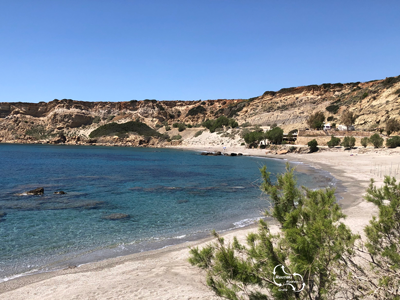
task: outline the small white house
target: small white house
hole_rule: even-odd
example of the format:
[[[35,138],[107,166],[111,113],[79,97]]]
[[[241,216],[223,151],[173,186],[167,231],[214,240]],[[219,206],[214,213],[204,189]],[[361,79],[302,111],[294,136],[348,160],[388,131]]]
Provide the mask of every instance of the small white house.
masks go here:
[[[327,124],[324,124],[323,130],[331,130],[332,128],[331,124],[329,123],[325,123]]]

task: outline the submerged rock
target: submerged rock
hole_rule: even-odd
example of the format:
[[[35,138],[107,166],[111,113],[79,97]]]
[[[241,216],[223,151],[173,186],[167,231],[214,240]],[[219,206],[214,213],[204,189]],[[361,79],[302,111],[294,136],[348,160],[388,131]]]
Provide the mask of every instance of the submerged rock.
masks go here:
[[[7,213],[3,212],[0,211],[0,219],[7,215]]]
[[[31,190],[25,193],[28,195],[43,195],[44,193],[44,188],[42,187],[40,187],[33,190]]]
[[[130,217],[130,215],[128,214],[119,213],[115,213],[113,214],[107,215],[102,217],[102,219],[109,220],[116,220],[129,219]]]
[[[54,197],[58,199],[64,199],[62,200],[46,199],[43,201],[30,201],[32,200],[23,201],[19,200],[15,201],[3,201],[0,205],[0,209],[12,209],[28,211],[41,210],[52,210],[75,209],[96,209],[101,207],[105,203],[102,201],[89,200],[71,201],[62,197]]]
[[[186,199],[181,199],[183,200],[178,200],[177,203],[180,204],[187,203],[190,201]]]

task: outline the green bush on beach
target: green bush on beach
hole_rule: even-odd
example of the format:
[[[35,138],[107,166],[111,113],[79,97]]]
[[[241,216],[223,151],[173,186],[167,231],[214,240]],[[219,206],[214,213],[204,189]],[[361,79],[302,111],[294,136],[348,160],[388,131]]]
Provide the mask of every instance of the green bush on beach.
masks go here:
[[[354,147],[355,145],[355,138],[350,136],[346,136],[345,138],[344,136],[343,142],[340,144],[345,148],[350,148],[350,149]]]
[[[384,139],[377,133],[376,133],[369,138],[370,143],[372,143],[375,148],[379,148],[382,147]]]
[[[387,139],[386,142],[386,146],[389,148],[395,148],[400,146],[400,136],[394,136],[390,139]]]
[[[369,142],[369,138],[367,137],[365,137],[361,139],[361,145],[365,148],[366,148]]]
[[[332,135],[331,138],[330,142],[329,140],[327,144],[329,148],[332,148],[339,145],[340,143],[340,138],[337,138]]]
[[[314,140],[309,141],[307,144],[311,153],[315,152],[319,150],[318,145],[318,141],[317,143],[316,139],[312,139]]]

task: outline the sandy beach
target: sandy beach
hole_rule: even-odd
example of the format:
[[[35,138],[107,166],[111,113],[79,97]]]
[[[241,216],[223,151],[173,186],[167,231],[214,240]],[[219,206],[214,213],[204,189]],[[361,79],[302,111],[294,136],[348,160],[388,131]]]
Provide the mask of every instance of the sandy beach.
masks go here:
[[[0,299],[6,299],[132,299],[217,299],[205,284],[205,276],[201,271],[188,263],[189,247],[200,246],[210,242],[211,238],[199,241],[189,242],[154,251],[145,252],[84,265],[79,267],[47,273],[17,278],[0,284]],[[275,156],[274,157],[307,164],[315,168],[322,169],[329,172],[339,180],[344,189],[342,193],[340,203],[347,217],[344,222],[355,232],[361,232],[372,216],[376,212],[373,206],[362,199],[371,177],[375,180],[377,185],[381,185],[385,174],[395,176],[399,179],[400,151],[395,149],[375,150],[371,149],[365,153],[360,150],[356,149],[351,151],[340,150],[336,152],[325,151],[312,154],[291,154]],[[256,225],[228,232],[224,234],[228,239],[234,236],[244,239],[247,233],[255,229]],[[230,148],[228,152],[239,152],[250,155],[261,156],[266,156],[265,151],[257,149],[244,149],[244,147]],[[216,150],[221,151],[221,147],[206,147],[202,149],[198,147],[185,147],[189,150]]]

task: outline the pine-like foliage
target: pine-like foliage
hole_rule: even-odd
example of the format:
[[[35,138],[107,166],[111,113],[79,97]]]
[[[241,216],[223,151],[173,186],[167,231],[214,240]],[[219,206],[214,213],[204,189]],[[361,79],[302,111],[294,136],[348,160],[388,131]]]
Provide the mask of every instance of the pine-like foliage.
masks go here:
[[[266,215],[274,218],[279,224],[281,228],[279,233],[272,233],[266,221],[260,221],[258,233],[252,233],[247,236],[247,245],[242,245],[235,237],[232,243],[227,243],[214,231],[217,241],[201,249],[193,247],[190,251],[190,263],[207,271],[207,285],[219,296],[229,299],[333,299],[336,295],[341,293],[340,288],[337,284],[337,270],[343,269],[343,254],[351,254],[352,248],[357,237],[340,220],[345,217],[335,199],[334,190],[328,189],[314,191],[298,187],[292,169],[287,165],[286,173],[278,176],[275,184],[271,182],[270,175],[264,166],[261,171],[263,181],[261,188],[270,198],[272,208],[266,211]],[[300,274],[303,278],[302,282],[292,283],[295,290],[301,292],[294,292],[291,287],[284,289],[273,282],[273,273],[276,268],[278,275],[284,275],[283,270],[277,265],[282,265],[286,271],[296,281],[293,274]]]
[[[342,278],[347,281],[348,286],[347,290],[351,293],[352,299],[400,299],[400,184],[396,184],[396,179],[386,176],[384,180],[384,186],[380,188],[375,187],[372,179],[365,198],[369,202],[374,203],[377,207],[379,212],[377,217],[373,217],[368,226],[365,227],[366,241],[359,242],[355,258],[347,258],[348,266],[345,271],[347,276]]]

